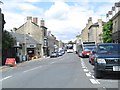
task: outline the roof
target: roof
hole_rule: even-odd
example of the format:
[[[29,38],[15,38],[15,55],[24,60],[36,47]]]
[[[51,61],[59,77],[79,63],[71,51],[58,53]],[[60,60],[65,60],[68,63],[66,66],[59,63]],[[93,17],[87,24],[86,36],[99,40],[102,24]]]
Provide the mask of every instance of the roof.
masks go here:
[[[120,11],[117,11],[119,12],[115,14],[111,19],[112,20],[113,20],[120,15]]]
[[[25,39],[25,35],[23,34],[16,33],[12,32],[9,33],[12,35],[15,39],[16,37],[16,40],[17,42],[24,43]],[[41,44],[39,42],[33,39],[33,38],[28,35],[26,35],[26,39],[26,43],[31,44]]]
[[[26,22],[23,24],[18,28],[17,29],[17,30],[25,25],[27,22]],[[40,26],[33,22],[30,23],[38,27]]]
[[[98,27],[99,25],[97,21],[96,23],[95,23],[88,28],[90,29],[92,27]],[[106,22],[102,21],[102,25],[106,24],[104,23]]]
[[[42,28],[48,29],[48,28],[44,26],[39,26]]]

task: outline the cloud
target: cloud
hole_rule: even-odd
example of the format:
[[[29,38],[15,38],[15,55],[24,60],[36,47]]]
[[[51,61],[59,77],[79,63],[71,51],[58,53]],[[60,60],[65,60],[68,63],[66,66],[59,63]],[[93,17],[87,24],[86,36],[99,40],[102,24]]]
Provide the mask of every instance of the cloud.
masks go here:
[[[55,0],[47,10],[43,7],[39,7],[39,4],[42,4],[42,2],[48,1],[52,2],[53,0],[16,0],[6,0],[4,6],[2,6],[3,11],[5,15],[5,19],[7,23],[5,25],[5,29],[9,30],[13,28],[14,27],[18,27],[24,23],[25,21],[26,16],[36,16],[40,19],[43,17],[45,20],[45,24],[49,31],[50,29],[54,35],[60,40],[67,41],[74,40],[75,36],[79,33],[81,32],[81,31],[86,25],[88,18],[90,17],[94,18],[93,19],[94,24],[97,20],[98,19],[102,18],[105,22],[105,15],[112,6],[113,4],[112,0],[110,0],[111,2],[111,3],[107,1],[108,3],[103,4],[97,3],[99,1],[92,0],[93,3],[94,1],[94,5],[88,2],[91,2],[91,0],[79,0],[75,2],[75,0],[71,0],[67,0],[69,3],[65,2],[66,0]],[[68,1],[72,1],[70,2]],[[37,6],[36,4],[37,2]]]
[[[5,29],[9,31],[12,29],[14,28],[12,27],[18,27],[24,23],[24,16],[19,14],[17,14],[13,13],[15,14],[8,12],[3,13],[5,14],[5,18],[6,24],[5,25]]]
[[[51,6],[50,9],[45,12],[45,16],[47,19],[52,18],[60,19],[64,18],[67,13],[69,9],[69,7],[66,3],[57,1],[54,3],[55,4]]]

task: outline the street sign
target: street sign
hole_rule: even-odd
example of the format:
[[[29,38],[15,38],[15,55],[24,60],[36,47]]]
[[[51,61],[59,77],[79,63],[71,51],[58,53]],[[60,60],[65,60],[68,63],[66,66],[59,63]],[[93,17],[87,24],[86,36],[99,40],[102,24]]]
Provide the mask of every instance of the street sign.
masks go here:
[[[5,64],[5,65],[16,66],[16,62],[15,58],[7,58]]]

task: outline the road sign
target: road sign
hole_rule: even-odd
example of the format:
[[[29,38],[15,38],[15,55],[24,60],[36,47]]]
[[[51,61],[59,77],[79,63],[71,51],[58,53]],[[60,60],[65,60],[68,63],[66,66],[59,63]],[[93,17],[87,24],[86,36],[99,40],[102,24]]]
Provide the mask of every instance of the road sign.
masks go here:
[[[7,58],[6,61],[5,65],[16,66],[16,62],[15,58]]]

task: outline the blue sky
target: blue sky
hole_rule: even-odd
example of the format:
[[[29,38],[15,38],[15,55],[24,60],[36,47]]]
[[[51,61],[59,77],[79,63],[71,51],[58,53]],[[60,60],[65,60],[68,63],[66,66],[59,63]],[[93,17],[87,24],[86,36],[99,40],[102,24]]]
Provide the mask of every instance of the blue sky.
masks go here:
[[[102,1],[94,0],[43,0],[45,1],[41,0],[1,0],[5,3],[1,5],[0,6],[2,9],[2,11],[5,15],[6,24],[5,25],[5,29],[9,31],[10,30],[14,28],[12,27],[18,27],[22,25],[25,21],[27,16],[38,17],[40,21],[40,19],[44,18],[46,27],[56,36],[58,40],[66,41],[73,40],[75,39],[76,35],[78,35],[85,26],[87,23],[87,19],[90,17],[92,17],[93,23],[97,22],[98,19],[103,19],[103,21],[106,21],[106,17],[105,16],[108,11],[111,10],[112,6],[114,6],[114,3],[120,1],[118,0],[109,0],[109,3],[108,0],[100,0]]]

